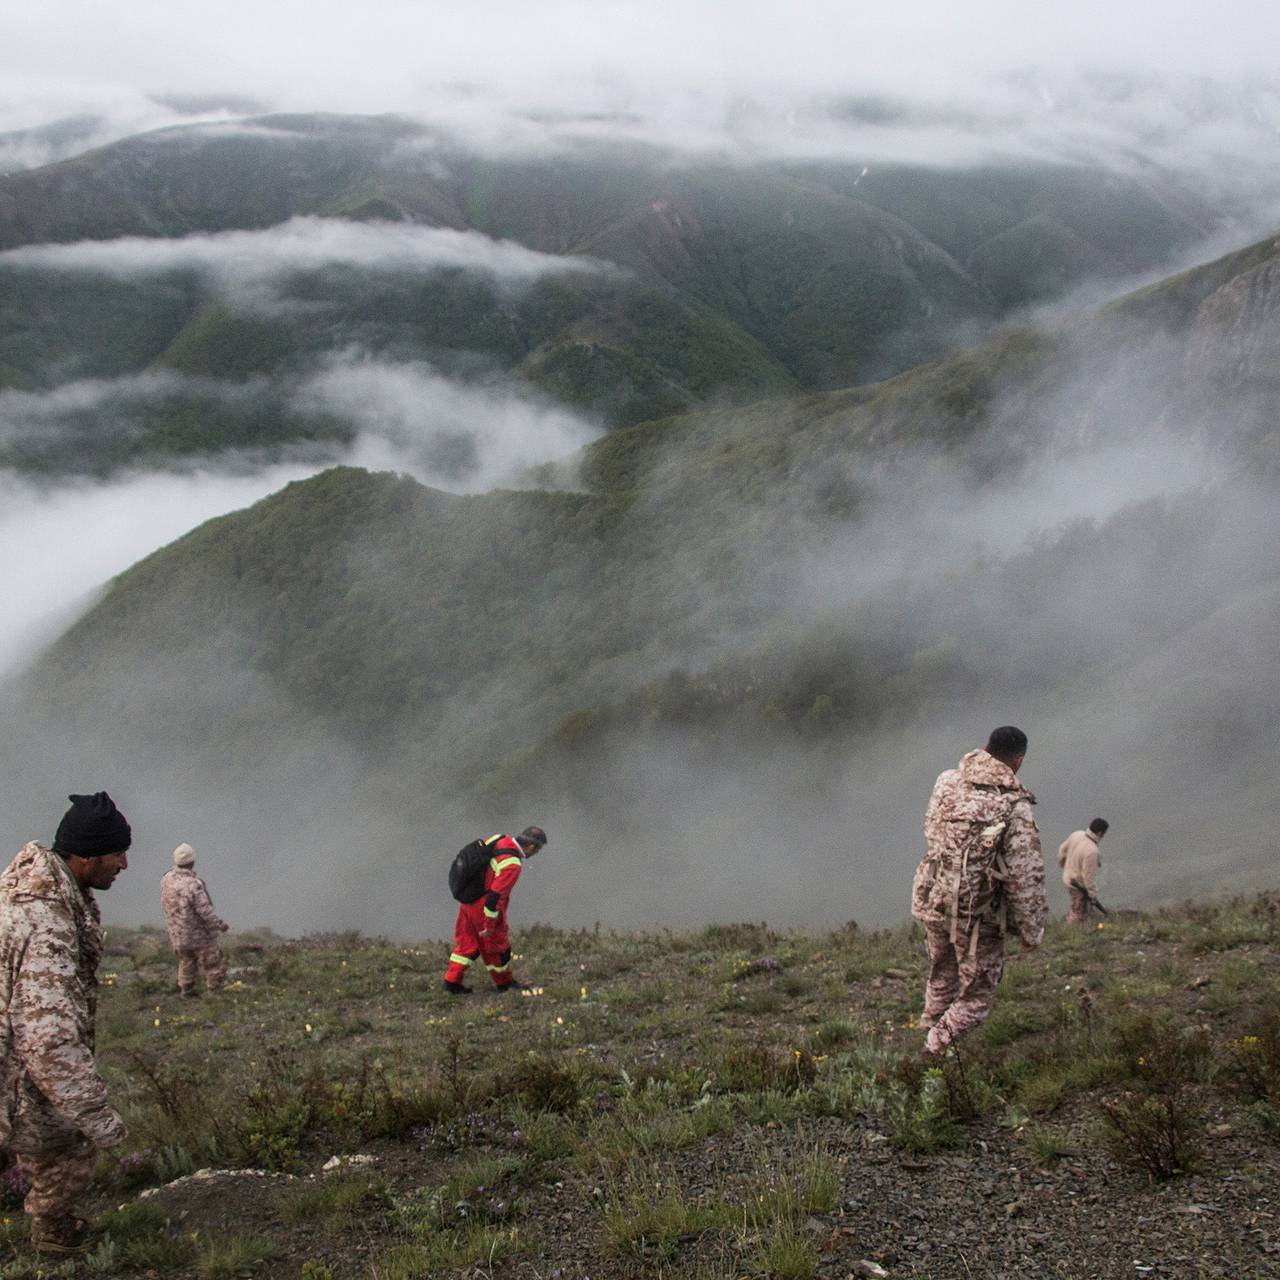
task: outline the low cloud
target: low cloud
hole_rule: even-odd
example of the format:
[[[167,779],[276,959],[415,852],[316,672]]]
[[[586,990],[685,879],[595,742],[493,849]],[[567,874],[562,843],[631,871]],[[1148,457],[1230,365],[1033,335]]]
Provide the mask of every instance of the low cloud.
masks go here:
[[[92,602],[93,592],[114,575],[209,518],[246,506],[289,483],[337,463],[402,472],[435,487],[468,492],[528,483],[529,468],[564,458],[600,434],[600,428],[568,410],[533,398],[507,380],[479,386],[457,383],[423,364],[395,364],[347,354],[278,395],[300,413],[324,413],[351,423],[352,444],[302,442],[283,448],[284,459],[271,462],[236,450],[201,459],[175,458],[165,470],[126,473],[104,482],[62,477],[44,481],[0,470],[0,593],[10,604],[0,622],[0,679],[10,674]],[[135,430],[134,416],[139,407],[174,395],[236,401],[250,407],[268,392],[264,380],[226,383],[168,373],[151,373],[115,380],[82,380],[44,392],[0,391],[0,443],[22,445],[38,439],[54,445],[60,436],[91,442]]]
[[[254,384],[219,384],[206,379],[193,379],[171,372],[149,372],[116,379],[80,379],[43,391],[0,389],[0,444],[11,444],[49,437],[67,429],[73,423],[92,424],[94,437],[101,438],[128,429],[129,414],[137,406],[183,393],[242,396],[254,394]]]
[[[302,385],[297,403],[306,411],[334,414],[352,423],[362,438],[356,450],[362,457],[377,459],[380,454],[391,464],[438,488],[475,491],[514,484],[528,468],[564,457],[602,434],[601,429],[560,406],[534,399],[506,381],[486,386],[466,385],[442,376],[427,365],[394,363],[346,355]]]
[[[7,604],[0,616],[0,677],[8,677],[94,601],[97,591],[110,579],[146,555],[208,519],[251,504],[289,482],[312,473],[318,468],[286,464],[263,468],[253,474],[232,474],[212,468],[194,469],[184,474],[133,474],[108,483],[61,481],[51,488],[10,472],[0,472],[0,594]]]
[[[0,80],[0,174],[51,164],[130,136],[199,121],[224,122],[243,114],[249,103],[161,101],[139,86],[59,75],[40,75],[27,64],[7,68]]]
[[[511,285],[525,284],[550,274],[618,271],[612,265],[582,257],[565,257],[533,251],[511,241],[493,239],[478,232],[395,223],[357,223],[337,219],[300,217],[266,230],[193,235],[178,239],[125,237],[112,240],[25,246],[0,253],[0,265],[100,274],[119,279],[182,271],[198,272],[215,287],[243,302],[255,299],[268,306],[275,301],[278,282],[294,273],[313,272],[335,266],[386,274],[456,270],[485,275]]]
[[[601,6],[566,0],[534,7],[502,2],[473,10],[382,0],[365,8],[357,25],[337,2],[312,4],[301,26],[291,5],[269,0],[242,14],[185,3],[136,3],[122,11],[72,2],[76,41],[67,41],[68,8],[35,12],[0,52],[0,133],[81,114],[103,120],[94,142],[190,119],[171,107],[218,100],[283,111],[392,112],[419,118],[468,146],[520,155],[592,141],[652,143],[692,156],[711,152],[751,159],[840,157],[956,166],[1009,156],[1162,169],[1236,204],[1259,183],[1276,192],[1268,161],[1280,132],[1280,92],[1271,52],[1280,40],[1280,17],[1264,0],[1170,0],[1155,23],[1148,8],[1133,2],[1041,6],[1032,24],[1014,0],[994,0],[975,12],[925,0],[874,13],[833,0],[739,4],[728,17],[722,4],[702,0],[666,10],[631,0]],[[178,84],[186,98],[165,97]]]

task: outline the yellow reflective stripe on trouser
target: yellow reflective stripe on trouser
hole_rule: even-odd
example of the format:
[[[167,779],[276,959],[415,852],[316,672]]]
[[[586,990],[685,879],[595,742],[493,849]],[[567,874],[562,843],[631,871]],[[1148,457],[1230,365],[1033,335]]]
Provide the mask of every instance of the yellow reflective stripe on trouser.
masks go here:
[[[490,919],[497,919],[501,913],[495,910],[490,910],[487,906],[483,908],[483,914]]]
[[[508,867],[514,865],[520,865],[521,859],[517,856],[513,855],[500,858],[496,856],[490,860],[490,865],[495,875],[499,874]]]
[[[463,966],[469,966],[473,963],[474,957],[469,957],[456,952],[450,954],[450,962],[459,964]]]
[[[492,973],[498,973],[506,971],[510,969],[512,963],[509,959],[506,963],[497,965],[489,964],[485,964],[488,971]]]

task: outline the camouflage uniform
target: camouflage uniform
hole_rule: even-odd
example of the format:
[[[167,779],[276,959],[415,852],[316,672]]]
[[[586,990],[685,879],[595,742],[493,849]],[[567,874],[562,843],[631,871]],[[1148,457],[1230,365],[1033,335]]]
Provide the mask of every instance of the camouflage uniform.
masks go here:
[[[128,1136],[122,1119],[107,1103],[106,1087],[94,1064],[94,1045],[98,970],[103,938],[98,907],[91,890],[81,888],[61,857],[34,841],[26,845],[0,877],[0,1079],[5,1105],[0,1108],[0,1140],[12,1147],[30,1184],[24,1207],[37,1221],[67,1218],[92,1177],[97,1149],[116,1146]]]
[[[979,748],[963,757],[957,769],[942,772],[934,787],[925,820],[926,852],[913,881],[912,915],[924,924],[930,967],[921,1026],[929,1028],[926,1050],[936,1053],[978,1027],[988,1015],[1004,968],[1004,933],[1014,931],[1028,947],[1041,943],[1045,916],[1044,870],[1038,832],[1032,811],[1035,799],[1005,763]]]
[[[205,883],[190,867],[175,866],[161,878],[161,902],[170,943],[178,958],[178,988],[184,994],[194,992],[198,971],[204,973],[208,990],[215,991],[224,983],[227,975],[226,961],[217,936],[229,927],[215,911]]]

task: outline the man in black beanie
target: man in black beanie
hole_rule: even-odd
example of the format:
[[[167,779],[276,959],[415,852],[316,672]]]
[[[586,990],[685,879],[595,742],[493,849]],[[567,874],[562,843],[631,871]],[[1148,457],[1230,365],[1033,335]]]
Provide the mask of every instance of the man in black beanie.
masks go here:
[[[92,1178],[98,1150],[119,1145],[128,1136],[120,1115],[107,1103],[106,1088],[94,1061],[98,966],[104,940],[94,890],[107,890],[126,866],[132,831],[106,792],[91,795],[73,795],[50,848],[34,841],[27,844],[0,876],[0,1092],[0,1141],[14,1152],[30,1186],[23,1206],[31,1219],[31,1243],[38,1252],[61,1254],[84,1252],[87,1223],[74,1216],[75,1204]]]

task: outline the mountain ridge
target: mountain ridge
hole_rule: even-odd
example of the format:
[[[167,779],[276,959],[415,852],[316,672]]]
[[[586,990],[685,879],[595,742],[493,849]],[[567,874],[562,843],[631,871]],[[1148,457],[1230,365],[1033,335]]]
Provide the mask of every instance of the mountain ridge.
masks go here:
[[[1264,657],[1274,611],[1275,435],[1269,367],[1237,356],[1269,333],[1274,238],[1114,305],[1043,330],[1022,329],[880,384],[663,420],[614,432],[584,450],[578,488],[447,495],[404,477],[335,469],[202,527],[123,575],[34,668],[10,712],[14,723],[55,723],[72,756],[89,760],[106,724],[117,748],[192,799],[190,775],[206,773],[227,790],[260,788],[277,768],[300,781],[325,757],[344,761],[353,812],[395,829],[419,803],[464,826],[489,809],[540,802],[585,839],[603,823],[648,847],[716,787],[736,795],[733,829],[790,821],[814,840],[860,793],[898,754],[952,753],[946,729],[1003,705],[1044,726],[1041,765],[1097,792],[1099,808],[1151,801],[1151,816],[1129,815],[1136,860],[1155,872],[1171,829],[1232,821],[1239,834],[1230,875],[1247,877],[1262,831],[1252,807],[1231,817],[1232,787],[1198,806],[1176,781],[1210,743],[1243,781],[1275,732],[1244,708],[1269,705],[1275,678]],[[1250,623],[1213,697],[1179,697],[1181,683],[1198,679],[1230,617]],[[1092,519],[1076,515],[1075,486],[1100,484],[1114,468],[1150,490],[1126,490]],[[320,822],[339,821],[312,781],[301,785]],[[873,810],[905,802],[880,789],[862,799]],[[1070,743],[1093,739],[1100,754],[1073,761]],[[1062,503],[1060,522],[1023,508]],[[1183,715],[1202,720],[1207,732],[1178,729]],[[572,467],[544,473],[573,485]],[[1108,752],[1131,763],[1108,772]]]
[[[1215,211],[1173,206],[1162,189],[1172,178],[1049,164],[951,171],[862,163],[694,160],[651,146],[586,146],[524,160],[471,153],[430,128],[402,118],[278,115],[225,124],[183,126],[116,143],[46,168],[0,176],[0,388],[36,393],[91,379],[123,380],[160,367],[214,381],[192,393],[215,419],[252,378],[269,377],[258,412],[265,449],[327,446],[334,426],[297,407],[310,373],[354,353],[483,385],[501,379],[611,429],[721,403],[877,381],[968,345],[1018,313],[1088,282],[1154,270],[1202,239]],[[272,239],[308,217],[350,222],[378,235],[420,226],[522,245],[547,256],[543,277],[516,287],[475,268],[434,266],[429,257],[381,271],[323,259],[277,271]],[[184,426],[182,406],[133,400],[127,410],[142,426],[100,457],[99,467],[207,455],[208,441]],[[258,239],[258,272],[273,271],[271,309],[218,276],[219,234],[235,230]],[[19,449],[0,445],[0,461],[29,471],[75,471],[87,452],[64,442],[54,418]],[[130,236],[174,247],[169,269],[143,268],[133,260]],[[99,256],[74,269],[59,263],[57,245],[96,246]],[[591,254],[615,265],[614,275],[555,272]],[[336,437],[348,440],[361,428],[348,414]],[[238,448],[245,428],[227,431]]]

